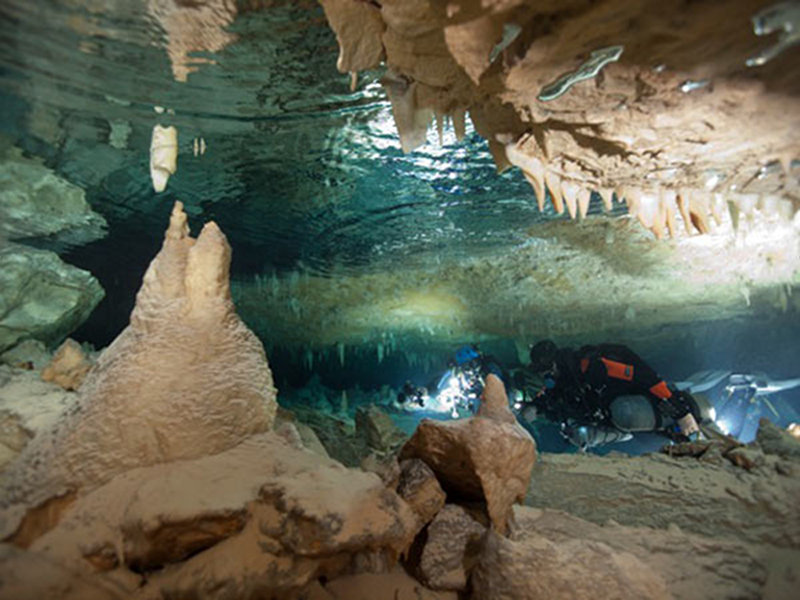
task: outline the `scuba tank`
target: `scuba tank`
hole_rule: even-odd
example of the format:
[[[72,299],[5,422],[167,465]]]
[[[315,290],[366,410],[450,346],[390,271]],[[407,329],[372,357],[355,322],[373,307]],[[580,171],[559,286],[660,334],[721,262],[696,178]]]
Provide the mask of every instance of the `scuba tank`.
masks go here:
[[[618,430],[618,429],[592,425],[579,425],[576,423],[563,423],[561,429],[561,434],[572,444],[585,451],[586,449],[613,443],[627,441],[633,438],[632,433]]]

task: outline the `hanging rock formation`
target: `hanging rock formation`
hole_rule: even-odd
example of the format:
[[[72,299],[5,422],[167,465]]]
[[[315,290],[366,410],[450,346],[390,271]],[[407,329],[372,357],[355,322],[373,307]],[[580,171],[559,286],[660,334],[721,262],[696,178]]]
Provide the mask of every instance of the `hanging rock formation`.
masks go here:
[[[14,510],[6,510],[2,530],[5,538],[27,508],[60,494],[90,489],[131,468],[174,460],[195,458],[229,449],[250,435],[270,429],[276,413],[275,391],[262,344],[237,316],[229,291],[230,246],[216,224],[208,222],[196,240],[189,235],[186,215],[179,201],[173,210],[162,249],[149,266],[127,329],[106,349],[81,387],[79,406],[50,434],[31,443],[14,466],[3,476],[4,504],[15,503]]]
[[[514,165],[522,170],[543,210],[547,191],[557,214],[568,211],[571,218],[585,216],[594,190],[609,209],[613,198],[627,202],[629,212],[657,237],[707,232],[724,220],[740,228],[755,219],[791,220],[800,207],[796,159],[800,157],[800,144],[794,132],[800,131],[800,75],[790,66],[798,61],[796,4],[754,0],[720,3],[661,2],[655,10],[650,3],[616,0],[599,4],[579,1],[527,2],[521,0],[383,1],[323,0],[326,15],[340,45],[339,70],[371,69],[384,62],[390,75],[384,81],[405,152],[425,143],[425,132],[436,114],[438,128],[449,115],[457,134],[463,130],[464,113],[468,110],[477,131],[487,139],[499,171]],[[780,43],[757,37],[781,32]]]

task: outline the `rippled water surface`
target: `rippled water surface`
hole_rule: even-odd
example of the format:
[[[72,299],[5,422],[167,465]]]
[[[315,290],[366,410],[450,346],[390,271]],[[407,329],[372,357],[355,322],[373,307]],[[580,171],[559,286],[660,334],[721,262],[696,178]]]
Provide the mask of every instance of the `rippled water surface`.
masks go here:
[[[240,255],[234,265],[239,272],[302,268],[325,272],[338,267],[383,267],[397,260],[436,261],[487,252],[505,252],[522,242],[529,227],[542,219],[530,189],[517,171],[497,176],[485,142],[472,132],[459,143],[448,129],[441,147],[433,127],[426,146],[408,155],[403,155],[378,72],[362,75],[357,91],[350,93],[348,76],[336,72],[337,44],[316,2],[221,3],[199,19],[191,4],[173,1],[8,0],[2,4],[0,130],[24,149],[46,157],[49,166],[86,190],[89,201],[111,224],[108,252],[142,237],[158,240],[171,202],[180,198],[197,221],[217,220]],[[178,169],[163,194],[152,192],[148,167],[151,128],[156,124],[177,126],[180,150]],[[202,137],[208,145],[205,156],[192,156],[193,139]],[[187,31],[175,27],[175,10]]]

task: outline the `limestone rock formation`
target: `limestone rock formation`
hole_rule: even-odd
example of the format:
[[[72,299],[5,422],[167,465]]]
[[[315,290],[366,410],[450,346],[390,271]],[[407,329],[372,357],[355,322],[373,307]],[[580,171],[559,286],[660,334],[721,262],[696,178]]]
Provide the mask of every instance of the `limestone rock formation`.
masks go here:
[[[420,424],[412,437],[401,450],[400,458],[420,458],[433,470],[445,491],[472,500],[485,500],[489,516],[495,528],[501,533],[505,533],[512,505],[525,498],[536,454],[535,442],[519,424],[508,422],[501,410],[497,419],[492,410],[487,408],[483,415],[454,421],[439,422],[425,419]],[[502,382],[493,375],[488,375],[486,385],[490,395],[496,399],[500,389],[505,396]]]
[[[616,552],[605,544],[590,542],[576,538],[560,543],[554,543],[533,532],[528,532],[524,539],[509,540],[490,530],[486,536],[479,563],[472,578],[474,600],[514,600],[524,598],[551,598],[566,597],[583,600],[595,599],[600,595],[611,598],[630,599],[670,599],[665,581],[635,557],[625,552]]]
[[[44,381],[55,383],[67,390],[77,390],[83,382],[92,365],[89,358],[78,343],[68,338],[55,353],[51,361],[42,369],[41,376]]]
[[[106,223],[102,216],[93,211],[86,201],[83,189],[65,180],[46,167],[38,160],[25,157],[20,149],[10,146],[0,138],[0,239],[13,240],[46,236],[50,239],[70,243],[86,243],[105,236]]]
[[[400,475],[397,487],[397,492],[409,505],[416,514],[421,526],[430,522],[442,508],[445,504],[446,496],[433,472],[421,459],[406,459],[400,465]]]
[[[355,415],[355,422],[356,434],[362,436],[370,447],[380,451],[388,451],[398,446],[404,442],[407,436],[395,425],[390,416],[374,405],[357,408]]]
[[[510,408],[507,396],[503,382],[493,374],[487,376],[477,413],[478,416],[492,419],[511,424],[516,424],[517,420]]]
[[[50,353],[44,343],[33,339],[29,339],[21,342],[9,350],[0,354],[0,363],[19,368],[39,371],[47,365],[52,359],[52,353]]]
[[[517,506],[515,510],[515,526],[508,540],[493,536],[488,536],[481,559],[485,562],[475,568],[472,584],[476,594],[497,593],[502,588],[514,590],[511,597],[537,597],[529,591],[540,584],[546,597],[557,597],[565,584],[574,582],[575,597],[597,597],[600,588],[611,597],[627,597],[624,589],[617,595],[612,592],[620,583],[630,592],[638,591],[642,597],[664,597],[679,599],[747,597],[758,598],[790,598],[797,572],[795,550],[771,548],[728,537],[703,535],[672,525],[666,527],[626,526],[612,520],[599,525],[560,511]],[[514,574],[531,573],[535,569],[537,582],[513,578]],[[662,506],[658,502],[651,507],[655,513]],[[775,516],[774,527],[780,527],[780,517]]]
[[[800,458],[800,440],[789,432],[781,429],[767,419],[762,418],[759,423],[759,428],[757,432],[757,443],[766,453],[778,456]]]
[[[116,474],[135,467],[216,453],[234,446],[252,434],[270,429],[276,412],[275,391],[262,344],[236,315],[229,289],[230,246],[216,225],[208,222],[196,240],[191,237],[181,203],[176,203],[162,249],[147,269],[129,325],[103,353],[80,389],[80,404],[47,439],[37,439],[27,447],[20,459],[4,474],[5,504],[15,502],[15,510],[7,512],[3,528],[14,527],[26,507],[69,490],[87,490],[108,480]]]
[[[36,371],[11,367],[3,365],[0,368],[0,471],[9,466],[31,441],[39,435],[46,435],[66,413],[77,404],[77,395],[51,383],[43,382]]]
[[[6,351],[25,339],[36,339],[48,343],[57,343],[82,324],[105,294],[96,279],[89,273],[66,264],[55,253],[0,241],[0,352]]]
[[[763,462],[748,469],[743,460],[738,466],[730,460],[703,461],[701,457],[673,457],[658,454],[639,457],[576,455],[543,455],[534,470],[526,503],[536,507],[562,510],[593,523],[602,524],[611,519],[625,526],[667,528],[673,525],[693,534],[785,549],[800,549],[800,508],[796,501],[800,494],[800,481],[795,460],[790,462],[781,456],[762,453]]]
[[[469,574],[477,562],[487,528],[460,505],[447,504],[436,516],[428,527],[428,537],[422,552],[420,563],[420,571],[424,582],[433,589],[460,591],[466,591]]]
[[[254,435],[235,448],[212,456],[140,468],[122,474],[73,503],[58,526],[30,543],[31,556],[52,561],[94,582],[114,579],[126,598],[136,591],[143,597],[243,598],[292,594],[322,574],[331,579],[340,573],[359,572],[359,564],[382,564],[391,566],[411,542],[419,527],[412,511],[374,475],[348,469],[308,451],[289,447],[276,433]],[[1,581],[15,564],[0,560]],[[147,574],[145,587],[135,573]]]
[[[747,0],[724,4],[664,2],[654,11],[650,5],[620,0],[598,4],[570,0],[565,2],[524,2],[520,0],[461,0],[450,2],[387,0],[377,3],[325,0],[325,13],[340,45],[340,69],[373,68],[382,58],[392,75],[384,80],[405,152],[425,143],[425,133],[435,114],[438,126],[449,115],[457,134],[463,130],[464,113],[468,110],[477,131],[487,139],[499,171],[516,165],[531,184],[541,209],[548,193],[557,214],[567,208],[571,217],[585,216],[594,190],[610,208],[613,196],[627,202],[629,214],[658,237],[708,232],[723,221],[739,228],[760,217],[790,222],[798,210],[796,166],[800,145],[791,133],[800,129],[799,78],[792,66],[800,51],[792,35],[797,19],[794,4]],[[780,32],[784,43],[774,44],[756,36]],[[361,54],[365,45],[371,50],[362,64],[344,59]],[[358,27],[369,18],[369,27]]]

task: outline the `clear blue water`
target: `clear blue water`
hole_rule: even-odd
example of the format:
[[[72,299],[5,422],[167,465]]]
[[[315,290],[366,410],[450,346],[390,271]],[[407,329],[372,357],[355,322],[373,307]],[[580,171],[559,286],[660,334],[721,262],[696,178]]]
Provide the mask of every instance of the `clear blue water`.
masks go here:
[[[83,245],[52,238],[27,239],[26,243],[55,250],[68,262],[91,271],[101,282],[108,296],[74,337],[103,347],[126,325],[144,269],[160,245],[169,210],[176,199],[185,203],[194,231],[205,221],[216,220],[234,248],[233,280],[247,286],[256,275],[300,273],[328,277],[389,271],[397,265],[427,267],[477,257],[504,257],[525,242],[531,229],[558,218],[550,208],[540,215],[529,186],[515,169],[498,176],[485,142],[471,128],[460,143],[448,129],[441,147],[432,128],[429,144],[408,156],[402,153],[378,72],[362,74],[357,92],[349,91],[349,77],[336,72],[336,40],[316,2],[277,1],[267,11],[242,11],[215,32],[230,41],[212,51],[195,51],[186,60],[206,61],[184,81],[176,81],[169,56],[171,36],[153,9],[157,1],[7,0],[0,5],[0,135],[32,157],[39,157],[58,175],[83,188],[90,206],[108,222],[108,236]],[[778,323],[761,321],[691,325],[676,329],[668,342],[650,342],[641,351],[664,376],[676,378],[704,368],[765,371],[777,377],[796,376],[800,325],[795,318]],[[288,398],[315,374],[332,390],[374,390],[412,378],[421,384],[442,373],[449,357],[446,352],[411,357],[402,351],[379,363],[373,346],[351,348],[344,366],[333,348],[308,366],[302,349],[269,339],[270,361],[279,385]],[[180,154],[178,170],[162,195],[152,191],[148,169],[150,134],[155,123],[178,127]],[[795,392],[776,399],[781,421],[797,420],[800,397]],[[486,347],[511,366],[519,360],[511,340],[494,340]],[[201,158],[192,155],[193,139],[203,137],[209,149]],[[559,447],[551,433],[542,433],[542,443]],[[601,211],[596,197],[590,212]]]

